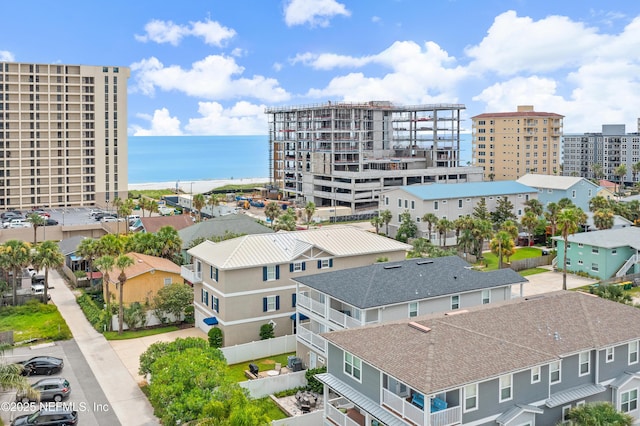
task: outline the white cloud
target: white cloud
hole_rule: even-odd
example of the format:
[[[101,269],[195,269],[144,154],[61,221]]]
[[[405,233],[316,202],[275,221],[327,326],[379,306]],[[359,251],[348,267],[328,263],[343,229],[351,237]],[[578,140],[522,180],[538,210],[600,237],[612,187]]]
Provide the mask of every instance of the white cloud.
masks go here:
[[[272,66],[273,70],[277,72],[281,71],[283,67],[283,64],[279,63],[280,62],[275,62]]]
[[[145,114],[138,114],[137,117],[149,122],[150,126],[147,130],[138,125],[132,125],[130,132],[135,136],[177,136],[182,135],[180,128],[180,120],[176,117],[172,117],[168,109],[164,108],[156,110],[152,116]]]
[[[15,62],[15,57],[12,52],[6,51],[0,51],[0,61],[7,62]]]
[[[242,101],[227,109],[217,102],[199,102],[199,106],[198,111],[202,117],[189,119],[189,123],[184,128],[192,135],[210,135],[214,134],[231,135],[253,135],[264,134],[268,128],[268,121],[267,117],[264,113],[265,105],[257,105]]]
[[[285,7],[285,22],[287,26],[291,26],[308,24],[312,26],[316,26],[325,27],[329,25],[330,19],[337,15],[350,16],[351,12],[345,7],[345,5],[334,0],[291,0]]]
[[[142,42],[152,41],[160,44],[167,43],[176,46],[181,42],[182,38],[189,36],[201,37],[207,45],[222,46],[225,41],[234,37],[236,34],[235,30],[223,26],[217,22],[211,20],[191,22],[187,25],[182,25],[176,24],[171,21],[151,20],[145,26],[145,35],[134,35],[135,39]]]
[[[154,57],[132,64],[131,69],[134,75],[134,83],[131,89],[132,93],[139,92],[152,96],[157,88],[164,91],[178,91],[193,97],[208,99],[221,99],[250,98],[278,102],[288,100],[290,96],[279,84],[277,80],[257,75],[247,78],[241,77],[245,69],[238,65],[233,58],[220,55],[210,55],[200,61],[193,63],[191,69],[184,69],[178,65],[164,66],[158,59]]]
[[[372,16],[371,21],[371,22],[376,23],[378,23],[382,21],[382,18],[378,16]]]

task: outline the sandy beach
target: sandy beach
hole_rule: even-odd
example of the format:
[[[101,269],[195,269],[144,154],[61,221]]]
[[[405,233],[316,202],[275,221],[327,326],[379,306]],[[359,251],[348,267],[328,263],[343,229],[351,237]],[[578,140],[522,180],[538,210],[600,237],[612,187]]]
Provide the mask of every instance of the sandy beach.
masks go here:
[[[193,192],[194,194],[207,192],[213,189],[232,184],[237,185],[256,184],[257,186],[261,186],[269,182],[269,178],[251,178],[231,179],[209,180],[179,181],[154,182],[150,183],[131,184],[127,185],[129,190],[143,190],[170,189],[175,191],[177,185],[180,190],[185,193],[189,193]]]

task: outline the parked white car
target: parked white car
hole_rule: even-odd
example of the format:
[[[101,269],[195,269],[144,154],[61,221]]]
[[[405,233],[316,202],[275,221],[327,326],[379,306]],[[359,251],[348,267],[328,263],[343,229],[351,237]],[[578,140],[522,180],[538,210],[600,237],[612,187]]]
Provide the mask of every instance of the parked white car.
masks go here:
[[[25,220],[16,218],[17,219],[11,219],[10,221],[6,222],[3,223],[3,227],[6,228],[21,228],[30,227],[32,226],[31,222]]]

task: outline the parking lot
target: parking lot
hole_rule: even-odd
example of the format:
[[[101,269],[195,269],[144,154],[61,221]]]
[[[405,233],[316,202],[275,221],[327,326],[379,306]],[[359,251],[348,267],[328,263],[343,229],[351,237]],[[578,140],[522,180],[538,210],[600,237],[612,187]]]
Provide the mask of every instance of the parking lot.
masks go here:
[[[64,369],[53,377],[63,377],[69,381],[71,389],[70,396],[59,405],[65,408],[71,408],[78,411],[79,424],[96,426],[101,425],[116,425],[120,423],[78,346],[74,340],[66,341],[34,346],[13,348],[4,353],[5,362],[9,363],[23,360],[40,355],[46,355],[58,357],[64,359]],[[36,411],[39,407],[37,403],[25,405],[15,403],[15,390],[0,392],[0,416],[6,425],[10,424],[11,419],[21,415]],[[48,376],[30,376],[28,380],[32,383]],[[49,405],[48,401],[42,403]]]

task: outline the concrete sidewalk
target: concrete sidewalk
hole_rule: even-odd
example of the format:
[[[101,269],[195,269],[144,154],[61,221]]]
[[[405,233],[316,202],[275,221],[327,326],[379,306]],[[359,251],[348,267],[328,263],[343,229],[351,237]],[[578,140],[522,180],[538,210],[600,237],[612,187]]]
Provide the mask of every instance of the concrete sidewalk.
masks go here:
[[[92,327],[77,304],[74,293],[67,286],[63,278],[55,271],[49,271],[49,284],[55,288],[49,290],[53,302],[58,308],[69,327],[77,344],[94,374],[108,400],[110,405],[115,412],[121,424],[129,426],[155,426],[160,424],[158,420],[153,413],[153,409],[134,378],[106,339]]]

